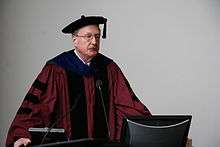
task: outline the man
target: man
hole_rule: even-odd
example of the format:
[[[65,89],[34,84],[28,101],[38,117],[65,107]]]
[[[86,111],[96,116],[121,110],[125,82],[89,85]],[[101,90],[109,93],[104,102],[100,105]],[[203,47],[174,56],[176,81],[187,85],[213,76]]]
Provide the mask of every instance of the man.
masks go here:
[[[113,141],[119,141],[121,132],[122,120],[124,116],[137,115],[147,116],[151,114],[146,107],[140,102],[133,92],[128,82],[120,69],[112,59],[110,59],[99,53],[101,30],[100,32],[99,24],[104,24],[103,33],[103,38],[106,38],[106,25],[107,19],[99,16],[91,16],[87,17],[84,16],[70,24],[61,31],[72,34],[72,40],[75,49],[61,54],[51,60],[48,61],[32,85],[16,115],[9,130],[6,142],[6,146],[25,146],[31,143],[31,136],[27,129],[31,127],[45,127],[64,128],[69,140],[84,138],[107,138]]]

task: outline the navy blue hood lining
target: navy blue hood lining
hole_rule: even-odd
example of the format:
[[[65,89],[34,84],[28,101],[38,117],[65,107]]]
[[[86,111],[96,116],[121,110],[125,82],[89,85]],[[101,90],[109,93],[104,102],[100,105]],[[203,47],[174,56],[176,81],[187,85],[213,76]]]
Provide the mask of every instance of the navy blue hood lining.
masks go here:
[[[62,67],[63,68],[71,71],[83,76],[88,75],[94,75],[97,71],[101,70],[106,67],[109,63],[113,62],[113,60],[99,53],[91,60],[90,66],[87,65],[82,62],[77,56],[74,52],[74,50],[69,50],[71,51],[64,52],[57,56],[47,62],[47,64],[55,64]]]

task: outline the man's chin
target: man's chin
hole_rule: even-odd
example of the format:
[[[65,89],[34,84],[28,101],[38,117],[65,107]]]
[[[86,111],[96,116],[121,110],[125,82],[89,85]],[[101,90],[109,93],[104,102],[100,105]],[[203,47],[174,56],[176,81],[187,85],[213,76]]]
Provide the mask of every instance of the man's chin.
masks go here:
[[[90,52],[88,55],[89,58],[91,58],[95,57],[98,53],[99,52]]]

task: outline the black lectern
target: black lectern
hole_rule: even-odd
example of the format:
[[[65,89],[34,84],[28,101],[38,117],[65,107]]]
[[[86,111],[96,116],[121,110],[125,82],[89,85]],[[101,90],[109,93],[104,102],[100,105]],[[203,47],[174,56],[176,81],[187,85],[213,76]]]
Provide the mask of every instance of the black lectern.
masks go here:
[[[85,139],[81,139],[69,141],[58,142],[54,143],[42,144],[43,145],[30,146],[33,147],[128,147],[127,145],[119,143],[120,142],[110,142],[106,140],[100,139],[87,138]]]

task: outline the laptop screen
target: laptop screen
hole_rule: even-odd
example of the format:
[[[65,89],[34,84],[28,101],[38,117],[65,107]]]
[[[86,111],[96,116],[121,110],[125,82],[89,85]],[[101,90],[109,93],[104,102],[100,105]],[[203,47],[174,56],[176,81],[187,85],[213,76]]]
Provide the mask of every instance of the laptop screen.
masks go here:
[[[124,118],[123,123],[121,141],[122,142],[129,145],[131,147],[164,147],[185,147],[190,126],[192,117],[191,115],[155,115],[147,117],[140,116],[136,116],[128,117]]]

